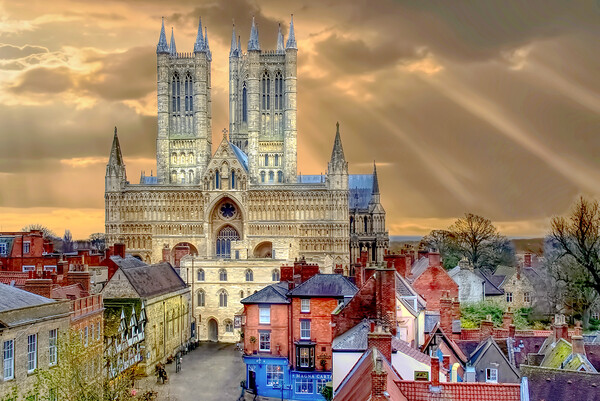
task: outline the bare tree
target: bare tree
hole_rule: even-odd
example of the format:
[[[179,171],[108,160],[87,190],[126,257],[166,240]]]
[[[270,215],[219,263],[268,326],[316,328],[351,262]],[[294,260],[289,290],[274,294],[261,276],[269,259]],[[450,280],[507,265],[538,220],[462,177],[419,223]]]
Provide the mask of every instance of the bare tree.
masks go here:
[[[35,223],[37,224],[30,224],[22,228],[21,227],[21,231],[28,232],[34,230],[42,231],[43,237],[46,238],[50,239],[54,239],[58,238],[57,236],[52,230],[45,226]]]
[[[89,240],[91,245],[94,250],[102,252],[104,251],[106,247],[105,234],[103,233],[94,233],[92,234],[91,234],[88,240]]]
[[[463,218],[459,218],[448,230],[455,243],[460,255],[467,258],[475,268],[494,268],[499,264],[512,264],[514,261],[514,251],[509,240],[500,234],[497,229],[490,220],[480,216],[468,213]]]
[[[600,207],[598,201],[590,201],[581,197],[573,206],[570,214],[566,217],[554,217],[551,222],[551,228],[550,237],[559,253],[558,258],[563,260],[564,275],[568,273],[572,276],[577,273],[577,281],[579,288],[594,289],[596,296],[600,294]],[[577,271],[578,267],[582,271]]]
[[[71,232],[67,229],[64,234],[62,240],[62,252],[65,253],[73,252],[74,250],[74,245]]]

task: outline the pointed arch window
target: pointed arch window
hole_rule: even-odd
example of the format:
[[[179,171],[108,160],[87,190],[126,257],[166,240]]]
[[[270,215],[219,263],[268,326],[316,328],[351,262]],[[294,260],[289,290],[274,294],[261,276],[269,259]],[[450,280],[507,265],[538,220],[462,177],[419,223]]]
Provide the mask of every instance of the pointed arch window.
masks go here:
[[[203,269],[199,269],[197,273],[197,281],[205,281],[205,271]]]
[[[219,272],[219,280],[222,281],[227,281],[227,271],[224,269],[220,269]]]
[[[282,75],[280,71],[278,71],[275,76],[275,110],[282,110],[283,108],[283,79]]]
[[[274,165],[277,166],[279,165],[279,155],[277,154],[275,154],[274,159]]]
[[[199,290],[197,293],[197,306],[202,307],[206,306],[205,305],[205,294],[204,290]]]
[[[265,171],[261,171],[260,176],[261,174],[261,182],[263,183],[265,182],[265,178],[266,174]]]
[[[228,300],[228,296],[225,290],[223,288],[219,293],[219,307],[227,307]]]
[[[186,74],[185,81],[185,109],[186,115],[191,115],[193,111],[193,81],[190,73],[189,72]]]
[[[215,176],[215,189],[219,189],[220,187],[220,178],[219,171],[216,171]]]
[[[238,233],[234,228],[230,226],[226,226],[219,231],[216,242],[216,251],[217,257],[226,258],[231,258],[231,242],[240,240],[240,237]]]
[[[271,84],[271,80],[269,74],[265,71],[263,74],[261,82],[262,107],[262,110],[269,110],[270,108],[270,100]]]
[[[244,291],[242,291],[244,290],[240,291],[240,299],[243,299],[244,297]]]
[[[172,111],[173,115],[179,115],[180,111],[180,105],[181,101],[180,97],[181,83],[179,75],[180,74],[174,73],[172,79],[172,86],[171,90],[172,96]]]
[[[282,171],[278,171],[277,174],[277,179],[278,183],[282,183],[283,181],[283,175]]]
[[[274,269],[272,272],[272,281],[280,281],[280,273],[279,269]]]
[[[271,171],[269,173],[269,182],[273,182],[274,180],[274,173],[275,172]]]
[[[235,189],[235,181],[236,177],[235,175],[235,171],[231,171],[231,181],[230,179],[231,183],[231,189]]]
[[[242,94],[242,120],[243,122],[247,122],[247,91],[246,84],[244,81],[243,85]]]
[[[251,269],[247,269],[245,273],[245,278],[247,282],[249,282],[253,281],[253,271]]]
[[[226,321],[225,319],[225,332],[229,333],[233,333],[233,324],[231,320],[227,319]]]
[[[269,164],[269,155],[267,154],[265,154],[264,159],[265,166],[268,166]]]

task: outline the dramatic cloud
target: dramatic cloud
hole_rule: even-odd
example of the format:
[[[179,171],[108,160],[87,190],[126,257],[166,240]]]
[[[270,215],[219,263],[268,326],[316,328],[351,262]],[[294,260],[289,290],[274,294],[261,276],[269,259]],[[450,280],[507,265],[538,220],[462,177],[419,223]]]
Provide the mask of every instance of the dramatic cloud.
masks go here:
[[[298,170],[304,174],[325,172],[338,120],[340,124],[345,153],[352,173],[369,173],[376,159],[389,231],[396,235],[422,234],[434,228],[442,228],[467,211],[490,217],[507,235],[544,235],[549,216],[564,213],[579,194],[600,197],[600,135],[600,81],[597,77],[600,55],[595,50],[600,32],[597,3],[587,0],[572,2],[556,0],[463,2],[403,0],[297,2],[235,0],[224,2],[187,0],[168,3],[156,0],[88,2],[75,0],[0,2],[0,141],[0,218],[4,229],[17,229],[31,222],[45,222],[59,233],[70,227],[78,237],[103,229],[104,173],[115,124],[118,128],[129,180],[136,183],[141,171],[155,170],[156,106],[156,45],[162,15],[167,28],[173,27],[179,52],[192,52],[199,16],[208,30],[213,57],[212,67],[213,145],[221,141],[221,129],[228,126],[228,58],[233,20],[245,50],[253,16],[257,22],[262,50],[274,49],[279,22],[287,38],[290,14],[294,14],[298,52]]]

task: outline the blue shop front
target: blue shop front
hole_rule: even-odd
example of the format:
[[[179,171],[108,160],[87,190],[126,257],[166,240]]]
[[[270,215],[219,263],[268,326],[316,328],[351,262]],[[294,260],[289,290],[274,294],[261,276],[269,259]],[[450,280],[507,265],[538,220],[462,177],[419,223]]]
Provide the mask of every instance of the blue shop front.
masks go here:
[[[244,356],[244,361],[247,367],[246,387],[260,396],[276,398],[288,400],[307,401],[311,400],[322,401],[325,399],[321,395],[321,390],[332,378],[331,372],[313,371],[299,371],[291,369],[288,359],[284,357],[268,357],[252,355],[253,356]]]

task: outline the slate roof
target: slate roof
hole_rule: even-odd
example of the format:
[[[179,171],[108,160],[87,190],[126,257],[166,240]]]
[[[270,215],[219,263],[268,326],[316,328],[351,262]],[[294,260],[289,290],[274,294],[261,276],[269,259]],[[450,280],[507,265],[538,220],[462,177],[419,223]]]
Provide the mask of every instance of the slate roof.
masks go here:
[[[440,322],[440,316],[439,312],[429,311],[428,310],[425,314],[424,321],[424,332],[427,333],[431,333],[436,324]]]
[[[421,257],[421,258],[414,262],[411,269],[411,275],[410,280],[414,282],[418,277],[426,271],[429,266],[429,261],[428,257]]]
[[[355,295],[358,289],[349,279],[339,274],[316,274],[290,291],[287,296],[294,297],[350,297]]]
[[[400,300],[407,308],[412,313],[416,316],[420,311],[426,308],[426,302],[417,292],[407,280],[403,278],[400,274],[396,273],[396,293]],[[413,298],[408,299],[407,297],[416,297],[417,303],[417,310],[415,310]]]
[[[35,294],[4,284],[0,284],[0,312],[34,306],[55,302],[54,300]]]
[[[597,371],[600,371],[600,344],[585,344],[584,347],[586,354],[586,356],[591,364],[592,364]]]
[[[554,368],[560,368],[561,366],[569,356],[572,352],[572,345],[568,342],[562,338],[552,345],[547,351],[544,358],[539,366],[545,367]]]
[[[240,148],[233,144],[233,143],[229,142],[229,144],[233,150],[235,155],[238,160],[242,165],[247,172],[248,170],[248,158],[247,154],[240,149]]]
[[[136,267],[147,266],[147,264],[135,257],[130,255],[126,255],[125,258],[122,258],[118,255],[110,256],[110,260],[114,262],[118,266],[116,267],[124,269],[127,268]]]
[[[596,373],[581,372],[522,365],[521,370],[522,376],[527,378],[529,393],[529,401],[543,401],[558,400],[581,401],[597,401],[600,390],[600,374]]]
[[[165,262],[157,264],[123,268],[121,270],[141,298],[148,298],[187,288],[185,283],[169,263]]]
[[[298,183],[307,184],[325,183],[325,178],[323,174],[318,174],[320,175],[298,175],[297,177],[297,181]]]
[[[484,290],[486,296],[493,296],[505,294],[503,290],[498,287],[503,282],[504,277],[495,277],[482,272],[478,270],[474,272],[484,280]]]
[[[521,364],[527,364],[527,355],[531,353],[538,353],[546,338],[538,336],[532,336],[524,337],[516,336],[514,340],[510,338],[506,338],[506,344],[509,361],[519,368]]]
[[[276,283],[270,285],[251,295],[241,300],[241,304],[289,304],[290,302],[286,295],[288,291],[287,283]]]
[[[469,365],[475,366],[480,358],[489,350],[494,347],[498,352],[498,354],[502,356],[506,365],[510,367],[513,371],[517,377],[520,377],[519,373],[514,366],[510,363],[505,354],[500,348],[497,343],[492,337],[488,337],[486,340],[482,341],[476,349],[470,354],[469,361]]]
[[[142,176],[140,182],[141,180],[140,184],[147,185],[157,185],[158,183],[158,177],[156,176]]]
[[[369,203],[371,199],[373,187],[373,174],[351,174],[348,177],[349,199],[348,197],[349,205],[349,209],[351,210],[355,209],[362,210],[368,209]]]

